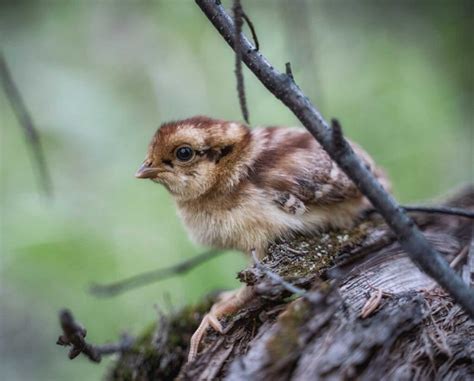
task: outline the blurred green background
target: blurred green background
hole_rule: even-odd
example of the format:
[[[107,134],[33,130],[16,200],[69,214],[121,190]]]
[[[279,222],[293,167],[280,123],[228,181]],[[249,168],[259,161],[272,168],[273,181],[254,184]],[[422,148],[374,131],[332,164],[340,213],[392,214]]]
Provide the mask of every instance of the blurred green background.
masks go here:
[[[166,311],[197,300],[212,289],[237,287],[236,273],[247,261],[238,253],[229,253],[188,274],[110,299],[97,299],[86,292],[91,281],[108,282],[162,266],[172,265],[203,250],[191,243],[179,221],[170,196],[158,185],[134,179],[133,173],[143,159],[149,139],[160,123],[199,114],[241,120],[235,89],[233,54],[193,1],[59,1],[2,1],[0,11],[0,44],[27,105],[41,133],[54,188],[54,198],[41,197],[24,137],[4,94],[0,94],[0,136],[1,140],[0,375],[1,380],[99,380],[108,365],[92,365],[82,358],[72,362],[66,359],[66,349],[54,345],[58,334],[57,311],[67,305],[88,328],[90,341],[99,343],[116,339],[123,330],[135,334],[156,317],[156,307]],[[473,179],[473,14],[471,1],[242,1],[255,25],[263,53],[280,69],[291,60],[295,79],[327,118],[339,117],[347,135],[367,149],[391,176],[396,197],[405,203],[429,199]],[[246,69],[245,76],[251,124],[298,125],[294,117]]]

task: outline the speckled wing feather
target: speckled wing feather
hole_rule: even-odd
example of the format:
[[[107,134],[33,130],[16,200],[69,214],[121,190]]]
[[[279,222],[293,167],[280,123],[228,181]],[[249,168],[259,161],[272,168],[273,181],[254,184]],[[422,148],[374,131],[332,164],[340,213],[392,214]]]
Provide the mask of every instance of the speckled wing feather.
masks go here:
[[[293,191],[303,202],[311,204],[327,205],[361,197],[363,197],[356,186],[339,167],[328,155],[316,141],[314,147],[314,151],[308,152],[308,161],[305,166],[305,170],[301,174],[297,169],[295,172],[295,181],[298,185],[293,187]],[[369,170],[373,170],[374,166],[372,161],[369,156],[356,145],[351,144],[353,148],[362,160]]]
[[[261,135],[266,137],[265,151],[260,154],[257,158],[255,166],[257,172],[254,176],[259,183],[275,194],[275,202],[285,210],[293,214],[303,207],[313,205],[328,205],[362,197],[356,186],[332,160],[316,140],[305,130],[284,128],[278,129],[262,129]],[[371,157],[355,144],[351,143],[352,147],[370,170],[375,171],[375,166]],[[302,201],[303,205],[299,205]]]

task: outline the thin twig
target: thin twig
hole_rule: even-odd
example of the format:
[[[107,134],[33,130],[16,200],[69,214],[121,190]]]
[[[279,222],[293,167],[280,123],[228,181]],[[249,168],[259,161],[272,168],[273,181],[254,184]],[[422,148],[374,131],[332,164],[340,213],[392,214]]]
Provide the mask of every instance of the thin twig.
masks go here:
[[[259,47],[260,48],[258,39],[254,26],[252,22],[245,12],[244,12],[242,8],[242,16],[245,21],[247,24],[251,32],[255,48],[255,51],[259,51]]]
[[[241,5],[240,0],[234,0],[233,6],[233,10],[235,27],[234,39],[235,53],[235,72],[237,83],[237,89],[240,107],[244,120],[249,124],[249,115],[246,101],[246,97],[244,83],[244,79],[242,69],[242,48],[241,43],[242,35],[243,15],[244,13]]]
[[[470,211],[465,209],[449,207],[440,207],[434,206],[436,207],[422,206],[400,206],[407,212],[416,212],[432,214],[439,214],[454,215],[462,217],[470,218],[474,218],[474,211]]]
[[[110,297],[118,295],[131,290],[137,288],[170,278],[177,275],[186,273],[207,261],[223,254],[225,251],[211,250],[205,252],[172,266],[164,268],[161,268],[136,275],[111,284],[95,284],[90,287],[90,292],[94,295],[100,297]]]
[[[450,263],[450,267],[454,269],[456,269],[459,264],[466,258],[468,253],[469,253],[469,249],[470,245],[466,245],[456,256]]]
[[[408,213],[415,213],[438,214],[450,215],[474,219],[474,212],[466,209],[450,207],[434,206],[419,206],[415,205],[411,206],[399,205],[403,210]],[[367,215],[378,213],[377,209],[370,209],[363,212]]]
[[[68,358],[72,359],[76,358],[82,352],[90,361],[98,363],[101,361],[103,355],[108,355],[116,353],[122,353],[130,350],[134,342],[134,341],[130,336],[124,335],[118,343],[114,343],[101,345],[93,345],[84,340],[87,334],[87,330],[83,326],[76,322],[71,310],[65,309],[59,312],[60,323],[63,333],[58,339],[56,343],[61,346],[70,346],[71,348],[68,354]]]
[[[31,116],[27,109],[19,90],[14,81],[4,56],[0,51],[0,75],[3,88],[18,121],[23,130],[32,155],[32,160],[37,168],[37,175],[40,186],[46,196],[52,196],[52,186],[51,179],[42,147],[39,135]]]
[[[414,262],[430,276],[449,292],[454,299],[474,318],[474,291],[469,289],[459,276],[449,266],[444,259],[429,243],[411,219],[406,214],[391,195],[386,192],[381,185],[351,149],[338,149],[334,142],[334,136],[333,131],[320,113],[295,83],[287,80],[287,76],[276,70],[262,54],[253,50],[251,43],[242,35],[238,42],[243,61],[265,87],[289,108],[332,158],[356,185],[378,211],[396,235],[400,244]],[[229,45],[235,49],[236,26],[223,7],[214,0],[194,0]]]
[[[305,290],[293,285],[285,280],[277,274],[273,272],[264,265],[259,261],[256,255],[256,251],[252,249],[251,253],[256,267],[267,275],[271,279],[276,283],[279,284],[286,289],[286,290],[299,297],[303,297],[307,294],[306,290]]]

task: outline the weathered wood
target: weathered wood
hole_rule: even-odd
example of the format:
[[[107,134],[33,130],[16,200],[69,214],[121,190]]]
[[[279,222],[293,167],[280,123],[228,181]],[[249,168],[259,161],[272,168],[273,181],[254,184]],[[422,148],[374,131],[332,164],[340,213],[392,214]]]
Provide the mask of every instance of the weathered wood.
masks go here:
[[[223,379],[230,380],[344,380],[348,379],[379,380],[431,380],[435,379],[464,380],[474,378],[474,323],[452,299],[411,262],[381,219],[372,216],[361,220],[354,229],[283,240],[271,246],[262,264],[291,283],[309,290],[311,298],[292,298],[282,285],[273,283],[256,265],[245,269],[238,275],[241,281],[255,286],[260,296],[236,316],[229,317],[224,323],[228,330],[225,336],[210,331],[204,341],[201,353],[193,363],[184,365],[189,338],[210,304],[207,300],[195,309],[190,307],[173,316],[167,318],[147,333],[131,352],[122,355],[108,376],[108,380],[151,380],[162,379],[203,380]],[[472,283],[473,250],[473,220],[454,216],[414,214],[415,219],[431,244],[463,274],[463,279]],[[445,205],[474,209],[474,187],[470,186],[457,193]]]

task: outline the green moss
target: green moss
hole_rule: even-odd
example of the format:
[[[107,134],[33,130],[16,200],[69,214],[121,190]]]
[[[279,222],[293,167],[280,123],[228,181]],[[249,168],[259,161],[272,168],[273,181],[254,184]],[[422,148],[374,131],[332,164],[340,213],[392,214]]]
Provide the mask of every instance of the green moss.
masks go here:
[[[299,281],[307,277],[322,274],[320,273],[333,265],[336,257],[352,249],[361,243],[368,231],[373,225],[369,222],[365,222],[350,230],[345,230],[331,231],[317,235],[309,236],[300,236],[294,237],[290,240],[271,245],[268,250],[269,255],[262,262],[288,281],[294,280]],[[274,266],[275,259],[277,258],[278,266]]]
[[[301,336],[299,330],[305,325],[303,324],[308,318],[311,310],[310,309],[305,301],[300,299],[290,304],[285,312],[278,318],[278,332],[274,334],[267,344],[267,349],[271,360],[270,363],[274,363],[282,360],[290,355],[296,354],[300,345],[298,338]]]
[[[198,305],[185,307],[175,315],[161,319],[159,323],[150,324],[136,341],[131,351],[122,355],[110,371],[106,379],[108,381],[141,381],[159,379],[174,379],[178,374],[186,358],[190,338],[204,315],[209,309],[211,305],[211,300],[207,299]]]

